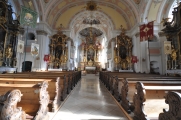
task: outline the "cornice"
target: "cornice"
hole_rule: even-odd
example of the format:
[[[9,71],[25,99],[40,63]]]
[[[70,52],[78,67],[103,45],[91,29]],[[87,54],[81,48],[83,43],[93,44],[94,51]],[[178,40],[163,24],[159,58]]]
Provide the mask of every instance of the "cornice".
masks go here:
[[[43,35],[47,36],[47,32],[43,30],[36,30],[37,35]]]

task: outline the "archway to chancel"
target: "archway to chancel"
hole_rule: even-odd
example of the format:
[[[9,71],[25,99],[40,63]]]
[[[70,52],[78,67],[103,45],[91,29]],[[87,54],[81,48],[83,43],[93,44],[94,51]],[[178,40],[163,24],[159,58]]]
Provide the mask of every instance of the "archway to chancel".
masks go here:
[[[91,66],[93,70],[94,66],[97,69],[105,68],[105,64],[107,61],[107,56],[106,52],[108,40],[112,38],[113,37],[112,32],[114,29],[114,25],[112,21],[107,15],[100,11],[96,11],[90,16],[90,12],[88,11],[84,12],[82,12],[76,15],[72,20],[69,25],[70,29],[71,29],[70,33],[70,37],[73,38],[74,43],[76,50],[76,61],[75,66],[77,67],[81,70],[84,70],[89,67],[90,68]]]

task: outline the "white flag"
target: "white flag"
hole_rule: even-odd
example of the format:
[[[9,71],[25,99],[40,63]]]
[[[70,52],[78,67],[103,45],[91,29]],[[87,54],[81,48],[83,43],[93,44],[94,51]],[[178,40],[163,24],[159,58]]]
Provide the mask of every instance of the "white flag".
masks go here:
[[[34,56],[38,56],[39,52],[39,44],[33,43],[31,45],[31,54]]]
[[[18,40],[17,52],[19,53],[23,53],[24,51],[24,41],[20,40]]]

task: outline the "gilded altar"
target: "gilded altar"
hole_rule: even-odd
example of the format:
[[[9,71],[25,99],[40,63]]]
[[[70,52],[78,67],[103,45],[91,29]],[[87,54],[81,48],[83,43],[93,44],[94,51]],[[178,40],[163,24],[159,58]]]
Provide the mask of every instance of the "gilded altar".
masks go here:
[[[118,35],[115,39],[115,44],[116,44],[114,48],[114,56],[115,70],[131,70],[132,68],[132,61],[131,63],[132,57],[132,47],[133,47],[131,38],[126,35],[125,33],[125,29],[121,26],[121,31],[122,31],[120,35]]]
[[[94,71],[95,74],[96,71],[100,71],[101,66],[99,61],[100,56],[100,52],[102,48],[100,42],[96,39],[96,35],[98,34],[94,34],[94,31],[96,31],[96,29],[91,27],[91,28],[87,29],[89,30],[88,34],[84,37],[80,46],[81,54],[81,60],[80,64],[81,66],[81,70],[86,70],[88,73],[89,69],[86,68],[95,68],[90,70],[92,71]]]
[[[57,34],[56,34],[52,36],[51,37],[49,47],[50,49],[49,68],[53,69],[57,69],[60,68],[65,69],[67,68],[68,52],[67,43],[68,37],[64,34],[62,33],[61,28],[62,27],[60,27]]]

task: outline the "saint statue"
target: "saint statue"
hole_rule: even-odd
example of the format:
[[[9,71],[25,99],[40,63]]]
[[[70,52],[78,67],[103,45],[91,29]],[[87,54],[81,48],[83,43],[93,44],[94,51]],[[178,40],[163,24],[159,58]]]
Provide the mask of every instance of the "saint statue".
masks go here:
[[[5,52],[6,56],[6,58],[11,58],[12,56],[12,49],[10,45],[7,46],[9,47],[7,47]]]
[[[172,51],[171,56],[172,60],[174,60],[175,61],[177,57],[177,53],[175,53],[179,50],[175,50],[172,44]]]

